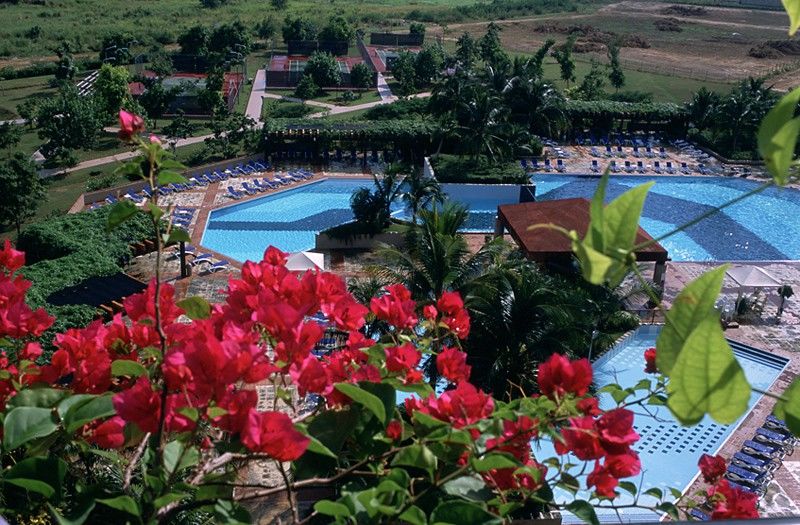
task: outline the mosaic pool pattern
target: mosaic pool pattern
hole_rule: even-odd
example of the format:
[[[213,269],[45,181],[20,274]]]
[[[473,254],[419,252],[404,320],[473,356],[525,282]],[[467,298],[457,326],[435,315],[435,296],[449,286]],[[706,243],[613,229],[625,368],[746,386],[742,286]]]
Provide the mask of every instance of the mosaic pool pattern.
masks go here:
[[[273,245],[287,252],[303,251],[314,248],[315,234],[331,227],[351,221],[353,217],[350,207],[350,197],[359,187],[370,187],[372,183],[370,179],[328,179],[257,199],[212,211],[201,242],[203,246],[228,256],[238,261],[261,260],[266,247]]]
[[[683,491],[697,473],[697,461],[703,453],[714,454],[737,427],[743,418],[731,425],[721,425],[706,417],[699,424],[689,427],[680,426],[665,407],[648,407],[649,415],[640,409],[635,410],[636,414],[634,427],[642,438],[632,447],[639,453],[644,470],[643,475],[632,480],[638,485],[641,478],[641,491],[658,486],[665,494],[670,486]],[[644,372],[644,350],[653,346],[660,330],[660,326],[643,326],[614,348],[595,361],[593,365],[595,382],[598,387],[614,382],[624,386],[634,385],[643,379],[650,378]],[[734,352],[752,386],[764,390],[769,388],[787,364],[787,360],[746,346],[733,343]],[[622,510],[625,521],[658,521],[658,516],[652,513]],[[607,409],[615,406],[613,400],[606,394],[600,396],[600,407]],[[616,513],[601,514],[601,522],[619,523]],[[748,412],[762,396],[754,392],[749,401]],[[632,499],[623,491],[618,502],[624,504]],[[581,522],[574,520],[574,516],[565,516],[565,523]]]
[[[740,260],[800,260],[800,195],[800,191],[787,188],[769,188],[761,193],[748,198],[663,241],[662,245],[668,250],[671,258],[676,261]],[[667,177],[659,176],[646,201],[641,226],[654,237],[667,233],[679,225],[755,188],[761,183],[742,179],[698,177]],[[537,199],[546,200],[593,196],[599,179],[595,177],[552,175],[535,175],[533,179],[537,186]],[[632,187],[648,181],[647,177],[612,176],[606,194],[610,200]]]

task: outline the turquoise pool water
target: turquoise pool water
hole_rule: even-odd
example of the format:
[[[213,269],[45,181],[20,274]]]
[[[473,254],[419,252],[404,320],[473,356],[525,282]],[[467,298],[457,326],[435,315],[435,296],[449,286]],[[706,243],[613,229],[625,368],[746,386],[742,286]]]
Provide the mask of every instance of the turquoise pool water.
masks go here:
[[[744,260],[795,260],[800,258],[800,191],[788,188],[769,188],[712,216],[680,233],[666,239],[662,243],[674,261]],[[609,182],[607,195],[610,200],[632,187],[650,180],[656,181],[646,201],[640,225],[654,237],[667,233],[677,226],[757,187],[761,183],[737,178],[705,177],[659,177],[651,179],[641,176],[625,176],[613,175]],[[537,174],[532,178],[536,185],[537,199],[546,200],[580,197],[592,198],[600,178],[592,177]]]
[[[683,491],[698,473],[697,462],[703,453],[714,454],[737,427],[743,418],[731,425],[720,425],[707,417],[696,426],[684,427],[677,423],[666,407],[647,407],[652,415],[645,414],[642,410],[636,410],[635,428],[642,438],[633,446],[640,456],[643,469],[641,476],[629,479],[638,485],[641,480],[641,492],[653,487],[661,488],[666,495],[669,486]],[[643,351],[653,346],[660,330],[660,326],[643,326],[593,363],[595,384],[599,387],[612,383],[628,386],[634,385],[643,379],[652,377],[644,373]],[[787,364],[787,360],[743,345],[732,343],[736,357],[742,366],[749,382],[755,387],[765,390],[769,388]],[[623,520],[631,522],[658,521],[658,515],[640,510],[621,509]],[[613,523],[620,522],[615,513],[598,511],[602,522]],[[600,396],[600,406],[605,409],[615,406],[613,400],[606,394]],[[553,454],[552,447],[548,445],[536,454],[544,458]],[[625,491],[619,491],[622,495],[618,502],[624,504],[633,500]],[[748,411],[762,396],[754,392],[750,398]],[[566,515],[564,523],[582,523],[573,516]],[[555,497],[567,497],[564,492]]]
[[[287,252],[296,252],[314,248],[315,234],[331,227],[351,221],[353,217],[350,207],[350,197],[360,187],[372,187],[371,179],[328,179],[253,200],[212,211],[202,239],[202,245],[239,261],[261,260],[264,250],[271,244]]]

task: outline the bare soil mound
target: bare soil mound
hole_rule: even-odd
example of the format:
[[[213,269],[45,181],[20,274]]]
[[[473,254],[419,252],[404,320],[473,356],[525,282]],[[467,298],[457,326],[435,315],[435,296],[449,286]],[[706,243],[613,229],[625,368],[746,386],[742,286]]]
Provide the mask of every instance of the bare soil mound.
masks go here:
[[[704,16],[708,14],[708,10],[704,7],[687,5],[672,5],[665,8],[660,11],[662,14],[675,16],[693,17]]]
[[[657,20],[653,22],[656,29],[660,31],[675,32],[682,32],[683,28],[681,27],[680,20],[673,17]]]
[[[800,56],[800,40],[794,39],[792,40],[774,40],[765,42],[754,47],[749,50],[749,56],[762,59],[776,59],[789,56]]]
[[[614,32],[601,30],[591,25],[586,24],[561,25],[554,23],[536,25],[532,28],[534,32],[549,34],[553,33],[578,36],[574,50],[577,53],[581,53],[601,51],[611,42],[616,42],[620,47],[641,48],[649,48],[650,44],[645,38],[637,34],[618,34]]]

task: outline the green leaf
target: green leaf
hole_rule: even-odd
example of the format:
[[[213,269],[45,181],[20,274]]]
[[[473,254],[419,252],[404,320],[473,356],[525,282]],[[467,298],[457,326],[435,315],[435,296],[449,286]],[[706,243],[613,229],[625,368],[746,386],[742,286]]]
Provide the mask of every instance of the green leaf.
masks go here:
[[[82,525],[87,519],[96,506],[96,501],[92,498],[87,498],[82,503],[82,505],[73,510],[73,511],[69,518],[61,514],[60,510],[55,507],[51,504],[47,503],[48,508],[58,524],[59,525]]]
[[[783,5],[790,18],[790,24],[789,35],[792,36],[800,29],[800,0],[782,0]]]
[[[174,159],[165,158],[160,164],[161,169],[179,170],[186,169],[186,166]]]
[[[447,524],[458,525],[471,524],[498,525],[503,522],[499,517],[489,512],[481,506],[475,503],[460,500],[444,501],[436,507],[431,514],[430,522],[434,524]]]
[[[336,459],[339,457],[335,454],[315,437],[307,435],[310,439],[310,441],[307,450],[317,454],[330,457]]]
[[[630,189],[609,203],[605,208],[603,214],[604,253],[613,256],[615,251],[624,252],[630,252],[634,246],[641,216],[647,195],[654,182],[649,182]]]
[[[663,499],[663,494],[662,490],[657,487],[652,487],[643,492],[644,495],[647,495],[655,498],[659,500]]]
[[[703,320],[707,318],[715,312],[714,305],[720,292],[725,273],[729,265],[724,265],[705,273],[685,286],[675,299],[666,317],[666,322],[657,339],[657,368],[663,373],[669,376],[684,344],[691,331]]]
[[[71,406],[64,416],[64,425],[67,432],[73,432],[85,424],[98,419],[111,416],[116,413],[112,401],[112,397],[109,393],[108,395],[97,396],[80,403]]]
[[[123,359],[112,361],[111,370],[112,375],[117,377],[122,376],[138,377],[146,374],[147,372],[146,368],[141,364],[135,361]]]
[[[446,423],[420,411],[414,411],[412,417],[412,421],[415,428],[415,433],[420,437],[425,437],[434,432],[435,431],[445,428],[449,428]]]
[[[424,512],[418,506],[412,505],[404,512],[398,518],[403,522],[408,523],[411,525],[427,525],[427,518]]]
[[[135,204],[127,200],[122,200],[113,205],[107,219],[107,223],[106,227],[107,231],[113,230],[131,217],[139,211]]]
[[[474,476],[465,475],[446,482],[442,487],[443,491],[447,494],[460,497],[468,500],[481,501],[486,501],[494,495],[481,478]]]
[[[140,510],[135,500],[129,496],[124,495],[111,498],[97,499],[96,502],[114,509],[136,516],[140,516]]]
[[[194,447],[184,448],[184,444],[176,440],[170,442],[164,447],[163,458],[165,471],[170,475],[180,471],[185,468],[195,465],[199,460],[200,456],[198,450]]]
[[[667,404],[674,416],[684,425],[696,424],[708,413],[720,424],[731,424],[746,411],[750,395],[750,386],[743,371],[726,340],[717,316],[707,316],[689,335],[672,370],[670,380],[667,386],[669,395]]]
[[[182,300],[176,303],[185,313],[190,319],[195,320],[206,319],[210,317],[211,308],[209,303],[201,297],[197,296],[193,296]]]
[[[788,427],[795,436],[800,436],[800,379],[795,379],[783,393],[782,398],[775,406],[774,411],[776,417],[783,419]]]
[[[557,485],[561,488],[570,492],[574,495],[580,488],[580,483],[577,478],[567,472],[563,472],[560,480]]]
[[[386,424],[386,411],[383,402],[375,395],[370,393],[355,385],[348,383],[338,383],[334,385],[336,389],[349,397],[355,402],[360,404],[372,412],[382,423]]]
[[[667,513],[674,521],[679,521],[680,517],[678,509],[673,503],[669,502],[663,502],[656,506],[656,510]]]
[[[166,240],[166,244],[169,245],[174,244],[180,242],[191,242],[191,238],[186,230],[182,228],[178,227],[171,228],[171,230],[169,235]]]
[[[50,408],[54,406],[70,394],[70,391],[51,388],[26,388],[17,393],[15,396],[9,399],[7,406],[11,408],[24,406],[33,407]]]
[[[5,416],[4,425],[3,445],[6,452],[17,448],[34,439],[48,436],[57,430],[57,422],[54,417],[52,409],[33,407],[18,407],[13,409]]]
[[[392,466],[406,466],[418,468],[427,472],[432,479],[437,464],[437,460],[434,454],[427,446],[419,444],[415,444],[400,450],[395,456],[392,462]]]
[[[512,468],[516,468],[520,466],[520,463],[509,454],[501,453],[491,453],[479,459],[472,458],[472,467],[478,472],[483,472],[494,469]]]
[[[766,165],[777,184],[784,185],[788,180],[789,171],[800,132],[800,117],[794,117],[796,109],[800,100],[800,88],[797,88],[781,98],[765,117],[762,121],[757,135],[759,151]]]
[[[314,510],[323,515],[329,516],[346,518],[351,515],[350,509],[345,505],[340,503],[327,500],[316,501],[314,505]]]
[[[599,521],[593,506],[585,500],[576,500],[566,505],[566,510],[567,510],[581,519],[585,522],[594,525],[599,525]]]
[[[590,283],[598,285],[604,285],[618,278],[625,273],[625,266],[619,262],[586,244],[585,241],[573,240],[572,244],[572,248],[579,262],[583,278]]]
[[[3,473],[2,481],[40,494],[48,499],[54,498],[59,499],[61,493],[62,483],[67,470],[67,463],[57,458],[32,457],[21,460],[12,467]]]
[[[620,481],[619,484],[619,488],[625,491],[634,496],[637,494],[637,485],[629,481]]]
[[[187,182],[187,179],[178,173],[174,171],[168,170],[163,170],[158,173],[157,181],[158,185],[167,185],[173,183],[183,183]]]
[[[172,492],[155,499],[153,503],[156,508],[159,508],[169,504],[175,501],[179,501],[191,495],[183,492]]]

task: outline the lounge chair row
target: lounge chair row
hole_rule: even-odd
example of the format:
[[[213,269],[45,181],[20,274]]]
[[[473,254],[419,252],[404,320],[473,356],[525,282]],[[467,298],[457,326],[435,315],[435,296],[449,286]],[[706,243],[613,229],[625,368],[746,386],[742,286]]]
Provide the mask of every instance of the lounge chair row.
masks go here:
[[[753,439],[745,441],[741,450],[734,454],[726,471],[725,476],[731,486],[756,494],[760,497],[766,493],[767,486],[774,476],[774,472],[781,464],[782,459],[787,455],[791,455],[798,441],[786,426],[785,422],[769,414],[762,426],[756,430]],[[703,521],[709,521],[711,509],[702,507],[689,512],[694,518]]]
[[[612,145],[619,146],[625,145],[632,146],[643,147],[656,145],[662,142],[662,138],[657,135],[649,135],[644,137],[623,133],[614,133],[607,135],[597,137],[592,133],[587,134],[579,132],[576,136],[576,143],[580,145],[586,145],[595,146],[599,145],[608,146]]]
[[[688,175],[694,173],[694,170],[688,166],[686,162],[682,162],[680,167],[675,167],[671,161],[667,161],[663,166],[660,161],[655,161],[652,167],[645,165],[643,161],[637,161],[635,165],[629,161],[625,161],[624,165],[620,165],[613,159],[609,166],[609,170],[613,173],[619,173],[624,171],[626,173],[632,173],[636,172],[642,174],[647,173],[651,171],[657,174],[671,174],[682,173]],[[601,171],[601,166],[597,160],[592,160],[590,168],[592,172],[597,173]]]
[[[554,167],[550,159],[544,159],[543,164],[539,164],[538,160],[534,159],[529,163],[527,159],[521,159],[520,162],[521,167],[527,172],[531,171],[535,172],[540,171],[550,172],[554,169],[559,172],[566,172],[566,166],[562,159],[558,158]]]
[[[241,181],[239,190],[232,185],[227,187],[226,196],[237,200],[249,195],[254,195],[263,192],[276,189],[282,186],[309,179],[315,175],[311,172],[301,168],[302,169],[291,170],[285,173],[282,172],[276,173],[272,179],[265,177],[261,179],[255,178],[248,181]]]
[[[206,273],[215,273],[229,268],[230,262],[226,260],[213,261],[214,256],[210,253],[199,253],[195,246],[187,244],[185,247],[185,253],[187,257],[191,257],[190,265],[197,268]],[[179,251],[175,250],[169,258],[171,259],[175,259],[179,257]]]
[[[630,152],[630,155],[636,158],[652,158],[659,157],[663,159],[668,158],[668,155],[664,147],[659,147],[658,152],[649,146],[645,146],[644,149],[640,149],[638,146],[634,146]],[[603,151],[593,146],[590,151],[590,152],[593,157],[601,157],[610,158],[612,157],[627,158],[629,153],[621,146],[614,148],[608,144]]]

